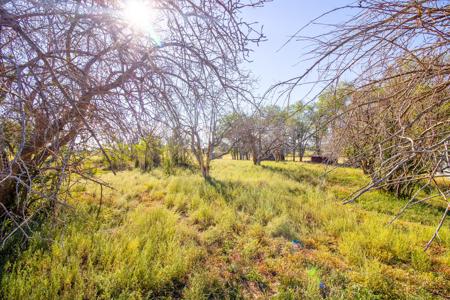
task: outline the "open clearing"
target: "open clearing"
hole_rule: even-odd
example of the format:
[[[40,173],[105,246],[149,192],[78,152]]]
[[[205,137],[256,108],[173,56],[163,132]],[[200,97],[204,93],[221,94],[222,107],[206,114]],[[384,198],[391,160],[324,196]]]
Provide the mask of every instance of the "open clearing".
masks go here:
[[[363,195],[354,205],[342,205],[342,199],[368,181],[359,169],[339,168],[324,176],[325,166],[306,163],[282,162],[264,162],[262,166],[254,166],[248,161],[214,160],[210,180],[206,181],[199,175],[188,170],[178,169],[175,175],[167,176],[160,168],[144,174],[137,170],[120,172],[115,176],[107,171],[98,175],[113,186],[116,190],[104,190],[100,211],[100,188],[91,184],[76,186],[71,204],[76,209],[56,215],[60,225],[44,224],[42,230],[36,232],[27,251],[21,254],[15,263],[6,262],[3,267],[2,296],[12,299],[89,299],[98,298],[139,299],[143,298],[234,299],[238,298],[315,299],[326,297],[330,299],[378,299],[397,298],[420,299],[444,298],[450,294],[450,233],[447,219],[440,233],[440,237],[426,253],[422,249],[431,236],[442,213],[441,209],[430,204],[413,208],[391,225],[386,224],[406,202],[378,190]],[[52,237],[53,243],[42,237]]]

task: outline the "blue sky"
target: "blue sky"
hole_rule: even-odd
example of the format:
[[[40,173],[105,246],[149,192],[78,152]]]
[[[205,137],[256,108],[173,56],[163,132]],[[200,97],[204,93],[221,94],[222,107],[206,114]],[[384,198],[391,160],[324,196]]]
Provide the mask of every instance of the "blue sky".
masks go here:
[[[262,8],[248,9],[243,12],[242,17],[248,21],[255,21],[264,26],[263,31],[268,40],[260,44],[259,47],[253,46],[254,51],[250,56],[252,63],[246,63],[245,67],[253,72],[254,76],[259,80],[259,86],[256,94],[263,94],[269,86],[279,81],[288,79],[302,73],[308,66],[308,62],[300,62],[302,55],[308,45],[302,42],[293,41],[277,52],[290,36],[303,26],[316,17],[334,8],[350,4],[355,1],[349,0],[276,0],[268,3]],[[329,23],[338,23],[348,18],[348,12],[340,11],[328,16],[324,19]],[[305,87],[298,90],[294,93],[294,98],[298,99],[303,98],[309,89]],[[321,29],[316,26],[307,28],[301,33],[304,35],[312,35]]]

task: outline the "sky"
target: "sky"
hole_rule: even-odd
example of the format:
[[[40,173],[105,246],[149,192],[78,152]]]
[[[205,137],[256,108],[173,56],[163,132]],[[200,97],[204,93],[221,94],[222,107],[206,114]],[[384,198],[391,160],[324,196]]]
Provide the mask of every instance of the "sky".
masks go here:
[[[308,68],[310,62],[301,62],[303,53],[308,45],[303,42],[292,41],[280,50],[280,47],[299,29],[313,19],[334,8],[350,4],[355,1],[349,0],[275,0],[268,3],[263,7],[244,10],[242,14],[243,19],[247,21],[256,22],[263,26],[263,33],[267,37],[267,41],[263,42],[258,46],[253,46],[253,51],[250,55],[251,62],[243,64],[245,68],[250,70],[258,80],[257,94],[262,95],[272,85],[277,82],[288,79],[300,74]],[[340,11],[328,16],[324,19],[328,23],[339,23],[349,18],[349,12],[344,11]],[[293,95],[294,100],[301,100],[310,88],[304,88],[299,88]],[[317,33],[318,27],[309,27],[302,31],[302,35],[312,35]],[[304,101],[312,100],[304,98]]]

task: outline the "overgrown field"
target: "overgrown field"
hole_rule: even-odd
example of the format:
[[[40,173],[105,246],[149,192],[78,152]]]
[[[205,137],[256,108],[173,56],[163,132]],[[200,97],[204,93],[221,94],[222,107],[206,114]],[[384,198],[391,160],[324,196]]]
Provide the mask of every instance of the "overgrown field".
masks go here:
[[[325,166],[303,163],[285,163],[265,162],[259,168],[246,161],[217,160],[213,162],[212,178],[209,182],[188,170],[177,170],[175,175],[168,176],[161,169],[142,174],[137,170],[121,172],[116,175],[105,173],[98,175],[113,186],[115,190],[104,189],[100,210],[100,188],[92,184],[78,185],[70,202],[74,208],[61,211],[55,218],[58,225],[46,225],[35,233],[28,249],[15,260],[6,262],[2,267],[0,299],[167,299],[171,298],[208,299],[272,298],[277,299],[384,299],[438,299],[450,296],[450,223],[446,221],[438,239],[426,253],[422,248],[430,238],[443,211],[440,206],[416,206],[391,225],[386,225],[406,202],[379,191],[367,193],[355,204],[342,206],[342,199],[367,181],[360,170],[340,168],[324,176]]]

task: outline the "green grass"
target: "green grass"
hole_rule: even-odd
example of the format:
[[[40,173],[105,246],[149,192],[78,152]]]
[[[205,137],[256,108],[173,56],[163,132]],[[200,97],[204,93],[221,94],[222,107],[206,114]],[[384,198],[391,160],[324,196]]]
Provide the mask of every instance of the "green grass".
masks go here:
[[[143,174],[136,170],[121,172],[116,176],[105,172],[100,177],[112,185],[115,190],[103,190],[101,210],[99,212],[100,188],[91,184],[77,186],[71,201],[76,210],[60,211],[57,216],[58,225],[48,224],[34,235],[28,248],[17,260],[7,262],[2,271],[0,299],[170,299],[174,298],[209,299],[269,298],[278,299],[319,299],[323,291],[318,286],[324,283],[329,299],[438,299],[450,295],[450,223],[446,221],[438,239],[427,253],[422,251],[441,215],[440,205],[415,206],[391,226],[387,224],[406,201],[378,191],[370,192],[351,205],[342,205],[342,199],[367,182],[361,171],[348,168],[339,168],[324,176],[325,166],[305,163],[285,163],[265,162],[259,168],[246,161],[217,160],[213,162],[212,179],[207,181],[187,170],[178,170],[176,175],[167,176],[160,169]]]

